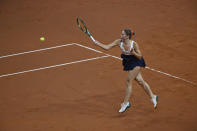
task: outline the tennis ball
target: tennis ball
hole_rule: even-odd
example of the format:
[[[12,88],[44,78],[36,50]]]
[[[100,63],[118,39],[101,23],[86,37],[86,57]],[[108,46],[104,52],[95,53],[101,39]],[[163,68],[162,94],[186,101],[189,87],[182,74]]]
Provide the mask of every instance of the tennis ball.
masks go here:
[[[43,41],[41,42],[45,41],[45,38],[44,37],[40,37],[40,41]]]

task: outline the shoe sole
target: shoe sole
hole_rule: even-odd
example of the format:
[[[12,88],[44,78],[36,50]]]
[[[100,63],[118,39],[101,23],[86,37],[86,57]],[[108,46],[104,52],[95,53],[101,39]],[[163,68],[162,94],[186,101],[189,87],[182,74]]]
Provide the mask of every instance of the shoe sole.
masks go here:
[[[129,104],[123,112],[119,112],[121,113],[124,113],[127,109],[131,107],[131,106],[130,102]]]
[[[158,96],[156,96],[156,101],[158,105]],[[157,104],[155,108],[156,110],[157,106]]]

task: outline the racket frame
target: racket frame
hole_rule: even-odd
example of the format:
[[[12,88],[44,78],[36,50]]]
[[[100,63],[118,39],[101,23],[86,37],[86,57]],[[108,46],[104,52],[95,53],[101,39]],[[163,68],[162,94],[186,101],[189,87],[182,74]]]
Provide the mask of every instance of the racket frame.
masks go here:
[[[78,17],[77,18],[77,24],[78,26],[82,31],[83,32],[89,36],[94,43],[96,41],[93,37],[88,30],[86,25],[84,21]],[[85,28],[85,30],[83,30],[79,23],[79,21],[82,23]]]

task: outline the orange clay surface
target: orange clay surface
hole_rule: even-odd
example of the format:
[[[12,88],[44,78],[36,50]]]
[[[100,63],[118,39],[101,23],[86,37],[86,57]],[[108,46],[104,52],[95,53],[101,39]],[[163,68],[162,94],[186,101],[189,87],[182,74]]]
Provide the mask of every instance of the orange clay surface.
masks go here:
[[[133,90],[131,98],[132,107],[122,114],[118,113],[125,94],[125,81],[128,73],[122,70],[121,60],[110,57],[53,68],[26,73],[4,77],[0,77],[0,131],[197,131],[197,86],[147,69],[142,69],[142,74],[145,80],[150,85],[153,92],[159,96],[158,108],[155,110],[149,98],[142,88],[135,82],[133,82]],[[66,44],[73,43],[78,43],[115,56],[119,57],[121,53],[119,47],[106,51],[93,44],[89,38],[83,33],[79,29],[76,24],[76,18],[79,16],[85,21],[90,31],[96,39],[105,44],[109,43],[120,37],[122,29],[129,28],[135,31],[136,35],[133,39],[138,43],[141,51],[146,61],[147,66],[188,80],[197,83],[197,8],[197,4],[196,0],[115,0],[41,0],[37,1],[33,0],[0,0],[0,56]],[[0,75],[12,73],[60,64],[102,56],[105,55],[74,45],[60,48],[27,54],[0,59]],[[46,41],[40,42],[41,36],[45,37]]]

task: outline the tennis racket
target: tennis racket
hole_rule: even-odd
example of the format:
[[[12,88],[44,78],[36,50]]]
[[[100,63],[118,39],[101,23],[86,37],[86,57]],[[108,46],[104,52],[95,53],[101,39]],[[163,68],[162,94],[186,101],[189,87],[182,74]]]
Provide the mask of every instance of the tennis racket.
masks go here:
[[[89,36],[94,43],[95,41],[95,40],[90,33],[87,28],[87,27],[83,21],[83,20],[78,17],[77,18],[77,22],[78,26],[82,31],[83,32]]]

